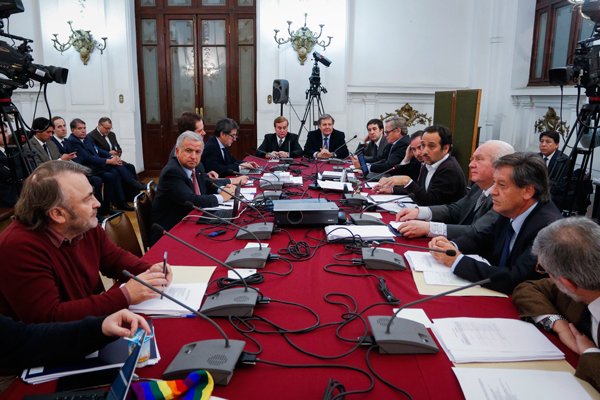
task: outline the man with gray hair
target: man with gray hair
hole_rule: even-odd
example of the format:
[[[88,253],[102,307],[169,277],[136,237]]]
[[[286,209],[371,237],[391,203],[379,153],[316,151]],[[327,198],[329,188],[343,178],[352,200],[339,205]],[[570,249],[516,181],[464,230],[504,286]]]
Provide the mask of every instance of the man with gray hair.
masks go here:
[[[471,176],[472,185],[466,196],[455,202],[445,205],[439,205],[427,207],[420,207],[401,210],[396,216],[396,221],[405,222],[397,229],[405,238],[444,236],[451,240],[463,234],[479,234],[496,221],[498,215],[492,208],[492,199],[490,195],[493,186],[494,162],[501,157],[508,154],[514,153],[514,148],[508,143],[498,140],[489,140],[478,147],[473,154],[469,165]]]
[[[500,271],[509,273],[507,279],[485,285],[491,289],[510,294],[516,285],[528,279],[538,279],[543,276],[535,272],[536,258],[530,251],[534,238],[541,229],[563,216],[550,199],[547,170],[543,161],[537,154],[517,152],[499,158],[494,164],[494,185],[492,191],[493,208],[500,216],[495,222],[482,232],[461,235],[452,242],[442,236],[434,237],[429,244],[430,248],[438,250],[456,250],[456,256],[449,256],[442,252],[431,252],[436,259],[451,269],[453,273],[462,278],[474,282],[488,278]],[[479,261],[463,254],[477,254],[490,262]]]
[[[597,266],[600,262],[600,227],[593,221],[584,217],[573,217],[554,222],[539,232],[533,244],[532,251],[538,261],[537,268],[540,273],[548,274],[548,278],[535,281],[524,282],[515,288],[513,295],[513,301],[519,310],[521,317],[535,322],[548,331],[556,333],[562,342],[573,351],[580,355],[575,375],[593,385],[596,389],[600,391],[600,354],[599,343],[600,299],[600,270]]]
[[[217,193],[217,189],[209,183],[210,179],[199,166],[204,146],[203,138],[197,133],[190,131],[185,131],[178,136],[176,143],[175,156],[171,157],[161,172],[155,198],[153,202],[153,221],[161,225],[164,229],[169,230],[185,217],[192,209],[186,204],[190,202],[196,206],[204,208],[216,206],[231,198],[231,193],[235,193],[235,184],[245,184],[248,179],[247,175],[228,179],[219,179],[214,181],[216,185],[227,187],[224,191]],[[156,232],[152,242],[157,241],[161,236]]]

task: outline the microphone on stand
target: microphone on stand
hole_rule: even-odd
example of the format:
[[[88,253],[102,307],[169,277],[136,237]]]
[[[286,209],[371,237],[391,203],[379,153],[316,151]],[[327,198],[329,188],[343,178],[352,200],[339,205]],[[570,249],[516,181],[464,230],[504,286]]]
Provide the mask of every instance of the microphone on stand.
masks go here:
[[[262,188],[268,187],[272,189],[273,190],[279,190],[279,191],[283,188],[283,184],[284,184],[276,174],[271,174],[271,175],[276,177],[278,181],[271,181],[262,177],[256,177],[248,176],[248,178],[253,180],[257,180],[260,182],[259,185]],[[244,174],[237,172],[232,173],[239,176],[244,175]]]
[[[358,205],[362,206],[369,201],[362,195],[358,194],[351,193],[353,194],[345,194],[344,197],[347,204],[352,205]],[[370,179],[365,179],[365,182],[371,181],[375,179],[379,180],[378,179],[384,175],[398,168],[398,165],[396,165]]]
[[[184,345],[163,374],[163,379],[184,379],[190,372],[200,369],[204,369],[210,372],[215,383],[221,385],[227,385],[231,379],[235,367],[239,359],[245,345],[245,341],[235,340],[230,340],[221,327],[214,321],[205,314],[198,311],[169,295],[164,291],[158,289],[132,274],[127,269],[121,272],[127,277],[181,306],[193,314],[207,321],[217,329],[223,338],[225,344],[220,340],[204,340]],[[213,360],[214,356],[224,363],[215,364]]]
[[[358,136],[356,133],[354,136],[346,141],[332,152],[333,153],[335,154],[336,152],[358,137]],[[327,161],[331,164],[342,164],[345,162],[344,161],[338,158],[331,158]]]
[[[254,223],[245,226],[243,230],[239,230],[236,236],[238,239],[247,240],[251,240],[252,238],[261,239],[270,239],[274,228],[274,224],[267,221],[263,213],[262,213],[250,203],[245,200],[242,196],[238,196],[229,192],[212,181],[210,183],[218,189],[228,194],[232,197],[258,213],[263,221],[263,223]]]
[[[269,247],[263,246],[258,236],[253,232],[247,229],[229,221],[215,214],[210,212],[203,208],[199,207],[188,201],[184,204],[187,206],[207,214],[212,217],[224,223],[235,227],[246,232],[256,240],[259,246],[258,249],[251,247],[233,251],[224,262],[238,268],[250,268],[259,269],[264,268],[266,262],[270,254]]]
[[[366,269],[400,270],[406,269],[406,265],[402,256],[390,251],[380,248],[378,242],[373,242],[374,246],[370,248],[362,248],[362,260]],[[457,251],[450,249],[447,250],[433,249],[427,247],[394,242],[385,242],[391,245],[411,248],[433,252],[443,253],[449,256],[455,256]]]
[[[500,271],[485,279],[460,287],[405,304],[398,309],[392,317],[384,316],[368,316],[372,334],[376,344],[379,346],[379,352],[383,354],[430,354],[437,353],[439,350],[429,333],[423,324],[406,319],[400,318],[396,321],[394,321],[397,314],[402,310],[408,307],[425,302],[479,285],[507,280],[510,278],[508,272]]]
[[[410,197],[407,195],[403,195],[398,198],[394,198],[386,201],[378,202],[371,204],[367,205],[360,213],[351,213],[349,216],[354,224],[359,225],[387,225],[379,219],[375,217],[368,215],[363,214],[368,210],[379,205],[398,201],[403,198]],[[348,194],[356,196],[358,196],[354,194]],[[364,201],[367,201],[366,197]]]
[[[167,236],[196,252],[204,256],[236,274],[245,287],[241,288],[230,288],[222,290],[206,298],[200,310],[206,315],[213,317],[246,316],[252,316],[253,310],[258,300],[258,294],[256,289],[249,287],[245,279],[241,276],[237,270],[227,263],[223,262],[167,231],[161,226],[155,223],[152,228],[161,231],[163,235]]]

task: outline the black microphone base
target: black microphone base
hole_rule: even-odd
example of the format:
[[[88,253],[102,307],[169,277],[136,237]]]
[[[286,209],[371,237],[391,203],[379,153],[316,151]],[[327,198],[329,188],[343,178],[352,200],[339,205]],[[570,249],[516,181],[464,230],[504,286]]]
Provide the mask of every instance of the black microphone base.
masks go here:
[[[368,203],[368,201],[366,197],[360,194],[348,193],[349,194],[344,194],[344,198],[347,205],[354,206],[362,206]]]
[[[288,171],[289,169],[289,164],[280,164],[273,166],[269,169],[271,172],[280,171]]]
[[[405,270],[406,266],[403,257],[395,252],[377,248],[376,249],[370,248],[362,248],[362,254],[363,260],[366,269],[391,270]]]
[[[281,163],[289,163],[293,162],[294,159],[291,157],[282,157],[278,159]]]
[[[328,161],[329,164],[338,165],[344,164],[345,163],[344,160],[336,158],[329,158]]]
[[[373,216],[360,213],[352,213],[349,215],[352,222],[356,225],[386,225],[384,222],[377,218]]]
[[[256,240],[257,237],[260,240],[266,239],[270,239],[275,225],[271,222],[265,223],[256,223],[250,224],[244,227],[247,231],[242,230],[240,229],[236,235],[236,238],[242,240]]]
[[[262,249],[256,247],[240,249],[232,252],[226,260],[225,263],[235,268],[246,268],[259,269],[264,268],[270,253],[270,249],[264,245]]]
[[[220,339],[218,340],[206,340],[186,344],[180,350],[163,374],[163,379],[167,380],[178,379],[185,379],[188,374],[193,371],[203,369],[209,371],[213,378],[215,384],[220,385],[227,385],[231,379],[236,365],[240,357],[245,345],[245,341],[235,340],[229,340],[229,347],[225,347],[225,341]]]
[[[436,354],[439,350],[433,339],[424,325],[414,321],[401,318],[396,318],[393,322],[390,328],[390,332],[386,334],[386,328],[389,320],[394,317],[386,316],[369,316],[368,319],[373,336],[381,354]]]
[[[209,296],[207,296],[200,310],[201,313],[210,317],[227,317],[231,316],[244,317],[248,317],[252,316],[254,307],[258,300],[258,295],[256,291],[252,289],[247,289],[243,287],[238,288],[226,289]]]

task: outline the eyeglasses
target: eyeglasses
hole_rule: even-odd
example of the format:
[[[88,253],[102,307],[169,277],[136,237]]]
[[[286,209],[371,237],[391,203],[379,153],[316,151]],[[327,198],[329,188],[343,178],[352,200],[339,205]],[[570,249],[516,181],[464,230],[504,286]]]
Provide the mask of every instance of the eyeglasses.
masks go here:
[[[549,274],[539,262],[536,263],[535,271],[539,274],[545,275]]]
[[[236,140],[238,136],[237,135],[237,134],[226,133],[226,135],[230,136],[233,140]]]
[[[389,134],[397,130],[399,128],[394,128],[394,129],[386,131],[384,131],[384,134],[388,135]]]

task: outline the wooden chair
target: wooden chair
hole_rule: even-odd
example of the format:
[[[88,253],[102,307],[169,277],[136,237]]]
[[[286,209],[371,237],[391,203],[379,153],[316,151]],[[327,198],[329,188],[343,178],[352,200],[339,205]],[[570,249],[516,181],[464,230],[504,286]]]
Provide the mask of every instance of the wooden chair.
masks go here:
[[[134,197],[134,206],[144,249],[147,250],[150,248],[150,244],[152,223],[152,201],[145,190]]]
[[[102,227],[110,239],[118,246],[126,250],[139,257],[143,256],[143,252],[132,224],[128,216],[123,212],[121,211],[106,218],[102,223]]]

